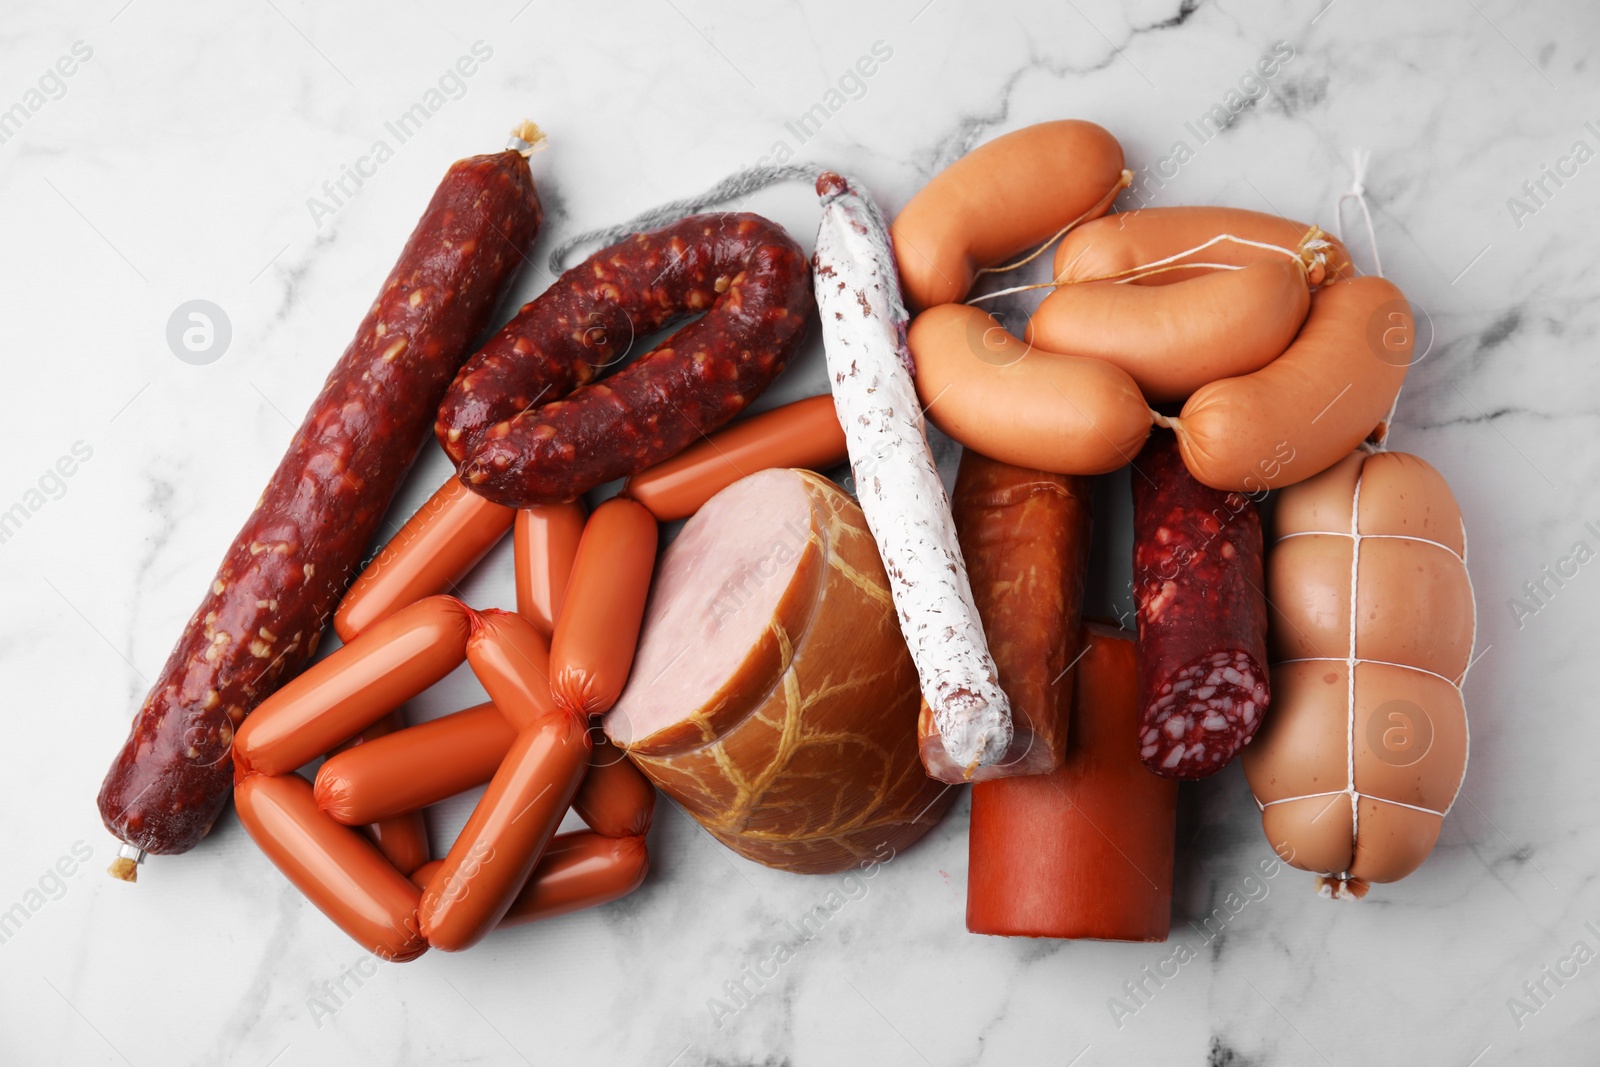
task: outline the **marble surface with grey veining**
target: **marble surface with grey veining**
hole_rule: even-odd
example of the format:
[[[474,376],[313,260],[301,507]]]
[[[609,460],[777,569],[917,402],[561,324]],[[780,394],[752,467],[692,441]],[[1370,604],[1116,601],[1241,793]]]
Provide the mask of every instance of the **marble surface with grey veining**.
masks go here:
[[[1553,0],[1110,2],[724,4],[693,0],[579,6],[520,0],[342,5],[106,0],[11,6],[0,22],[0,426],[0,647],[6,708],[0,756],[0,1062],[23,1064],[815,1064],[1046,1065],[1559,1064],[1593,1062],[1600,1031],[1600,724],[1593,711],[1600,606],[1600,359],[1596,359],[1600,213],[1600,10]],[[668,804],[657,813],[649,883],[614,905],[497,935],[470,952],[377,966],[291,888],[227,815],[194,853],[148,862],[136,887],[103,876],[114,850],[93,806],[101,775],[173,641],[449,161],[498,147],[513,121],[533,117],[549,131],[550,149],[535,159],[547,226],[508,308],[549,284],[543,257],[564,238],[701,189],[757,160],[825,163],[857,174],[892,213],[941,166],[997,133],[1065,115],[1098,120],[1120,137],[1139,182],[1121,204],[1237,204],[1336,227],[1356,148],[1371,151],[1363,182],[1382,266],[1418,308],[1427,355],[1412,369],[1392,439],[1446,474],[1465,512],[1480,619],[1478,660],[1466,687],[1474,747],[1463,794],[1422,870],[1352,906],[1318,899],[1306,874],[1275,867],[1239,769],[1182,790],[1173,933],[1166,946],[1009,941],[964,932],[967,799],[924,841],[859,882],[778,873],[738,860]],[[1125,611],[1127,506],[1114,483],[1103,493],[1093,610]],[[167,338],[174,311],[197,299],[219,308],[232,336],[211,362],[179,359]],[[748,199],[810,245],[815,197],[793,184]],[[474,605],[509,605],[511,560],[502,545],[462,587]],[[393,508],[391,530],[449,473],[431,444]],[[815,338],[766,402],[826,388]],[[420,718],[470,703],[474,682],[457,674],[413,705]],[[1349,200],[1342,229],[1369,270],[1374,252]],[[432,812],[435,841],[449,840],[471,797]],[[808,940],[793,931],[820,904],[829,918]]]

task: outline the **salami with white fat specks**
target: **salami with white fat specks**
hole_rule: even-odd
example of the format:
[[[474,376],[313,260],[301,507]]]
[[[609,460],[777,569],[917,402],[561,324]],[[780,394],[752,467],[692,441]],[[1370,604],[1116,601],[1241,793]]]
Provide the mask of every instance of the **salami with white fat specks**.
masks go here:
[[[99,807],[106,827],[126,845],[111,874],[132,881],[143,853],[182,853],[203,839],[231,794],[233,734],[252,709],[299,672],[311,655],[430,426],[438,403],[520,267],[540,224],[541,210],[526,157],[543,138],[531,123],[519,127],[510,150],[458,161],[449,169],[347,350],[332,371],[162,670],[100,790]]]
[[[918,672],[921,690],[942,744],[942,759],[924,757],[924,768],[937,780],[961,782],[1005,758],[1013,733],[1009,701],[999,684],[960,550],[950,504],[929,448],[906,340],[907,316],[886,228],[875,204],[838,174],[825,173],[816,182],[824,210],[814,252],[814,283],[836,409],[846,436],[858,499],[885,566],[900,625]]]
[[[1134,547],[1133,578],[1138,620],[1139,754],[1150,771],[1172,778],[1195,779],[1211,775],[1226,765],[1257,732],[1270,700],[1266,652],[1267,612],[1264,591],[1262,529],[1255,505],[1247,495],[1208,488],[1188,473],[1172,432],[1157,430],[1133,463]]]

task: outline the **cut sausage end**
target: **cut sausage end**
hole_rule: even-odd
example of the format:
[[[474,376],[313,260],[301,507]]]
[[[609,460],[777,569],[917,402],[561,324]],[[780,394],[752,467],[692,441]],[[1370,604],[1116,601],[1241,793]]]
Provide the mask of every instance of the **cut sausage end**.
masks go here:
[[[1200,657],[1173,673],[1141,711],[1140,757],[1151,771],[1167,778],[1192,779],[1209,776],[1222,768],[1253,738],[1263,719],[1270,697],[1266,670],[1247,652],[1231,649]]]

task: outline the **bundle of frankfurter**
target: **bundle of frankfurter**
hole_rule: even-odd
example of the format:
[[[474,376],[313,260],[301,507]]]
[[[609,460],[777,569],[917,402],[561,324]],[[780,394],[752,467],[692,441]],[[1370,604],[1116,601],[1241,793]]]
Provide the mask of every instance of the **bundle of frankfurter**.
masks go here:
[[[928,833],[966,782],[974,785],[967,926],[980,933],[1159,941],[1169,930],[1177,781],[1214,774],[1241,752],[1273,848],[1344,896],[1411,872],[1429,852],[1465,769],[1465,721],[1459,691],[1473,642],[1461,518],[1440,476],[1420,460],[1380,450],[1412,347],[1409,306],[1388,281],[1357,276],[1344,247],[1314,227],[1241,210],[1170,208],[1106,215],[1128,178],[1116,140],[1094,124],[1063,120],[1021,130],[976,149],[934,179],[890,226],[862,186],[833,171],[815,176],[822,216],[812,262],[778,225],[751,213],[692,214],[623,237],[574,266],[476,346],[536,237],[542,213],[527,159],[543,136],[525,123],[506,150],[453,165],[174,650],[101,790],[100,811],[125,848],[112,872],[131,881],[146,853],[186,852],[203,837],[231,793],[245,829],[295,886],[349,935],[385,960],[469,947],[496,929],[610,902],[644,883],[656,787],[741,856],[790,872],[821,873],[880,863]],[[1132,466],[1137,634],[1084,619],[1094,477]],[[1054,244],[1051,290],[1019,339],[967,299],[978,277],[1030,263]],[[457,471],[365,565],[367,546],[429,429]],[[799,351],[816,307],[832,392],[739,419]],[[515,610],[468,606],[456,585],[507,534],[514,542]],[[410,726],[404,706],[465,662],[489,700]],[[421,812],[477,786],[487,787],[454,842],[435,857]],[[965,449],[948,494],[928,443],[925,416]],[[1279,489],[1269,556],[1256,504]],[[343,644],[308,668],[328,619]],[[691,319],[642,355],[633,340]],[[848,460],[854,495],[824,474]],[[571,810],[589,829],[556,832]],[[663,549],[659,524],[685,522]]]

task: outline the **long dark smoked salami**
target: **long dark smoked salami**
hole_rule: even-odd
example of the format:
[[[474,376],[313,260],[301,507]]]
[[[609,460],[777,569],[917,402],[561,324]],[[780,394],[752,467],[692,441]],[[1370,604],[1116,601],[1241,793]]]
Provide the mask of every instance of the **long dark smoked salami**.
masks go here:
[[[465,366],[441,407],[435,433],[469,488],[497,503],[515,507],[564,502],[606,481],[626,476],[671,456],[727,422],[769,385],[803,341],[812,301],[808,260],[784,229],[753,213],[692,215],[657,230],[633,235],[576,265],[526,306]],[[637,339],[688,315],[705,313],[624,369],[596,383],[598,373]]]
[[[1174,779],[1205,778],[1225,766],[1256,733],[1270,699],[1266,652],[1267,615],[1264,594],[1262,531],[1256,507],[1247,495],[1210,489],[1188,473],[1172,432],[1157,430],[1133,464],[1134,544],[1133,577],[1138,619],[1138,674],[1141,758],[1151,771]]]
[[[541,221],[541,209],[526,157],[542,137],[532,124],[523,124],[507,151],[460,160],[450,167],[351,344],[337,363],[167,661],[102,785],[98,804],[106,827],[126,844],[110,873],[132,881],[144,852],[171,854],[190,850],[205,836],[231,793],[233,733],[251,710],[301,669],[310,656],[428,430],[442,396],[521,265]]]

